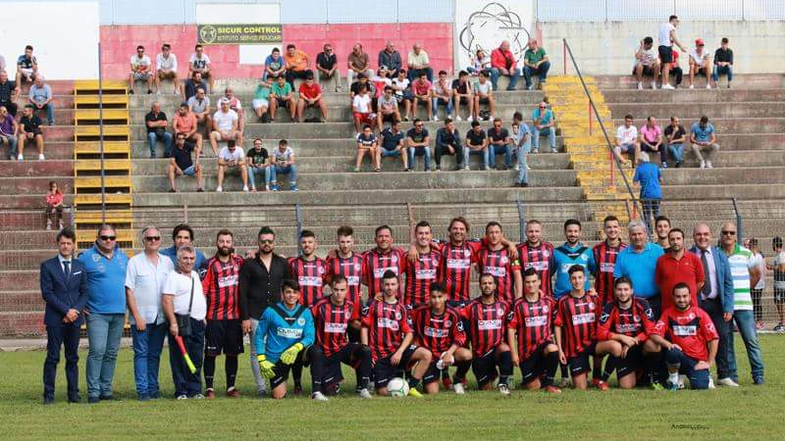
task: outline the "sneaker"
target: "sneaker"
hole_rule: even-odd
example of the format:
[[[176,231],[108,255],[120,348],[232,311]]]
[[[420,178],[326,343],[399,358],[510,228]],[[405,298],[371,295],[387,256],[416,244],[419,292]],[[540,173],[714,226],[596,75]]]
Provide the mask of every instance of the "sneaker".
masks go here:
[[[257,192],[257,190],[255,186],[252,186],[250,189],[251,192]]]
[[[358,394],[361,399],[370,399],[373,397],[372,396],[367,388],[363,388],[359,390]]]
[[[469,171],[470,170],[469,166],[465,166],[463,170],[465,171]]]
[[[780,333],[785,332],[785,325],[782,324],[784,323],[778,323],[773,329],[774,332],[776,332]]]
[[[130,91],[129,89],[129,94],[131,95],[135,94],[134,90],[132,88]]]
[[[243,189],[244,192],[249,192],[249,188],[248,186],[244,186]]]
[[[436,115],[435,114],[432,118],[433,123],[434,122],[438,122],[439,120],[438,116]]]
[[[205,398],[205,396],[200,393],[198,393],[191,398],[199,400]]]
[[[701,160],[700,163],[700,168],[702,169],[706,168],[706,162],[703,160]]]
[[[42,161],[45,160],[45,157],[43,153],[41,153],[40,155],[39,153],[38,159]]]
[[[453,115],[449,114],[447,116],[448,119],[453,119]]]
[[[222,192],[222,188],[223,187],[219,186],[216,188],[216,192]]]
[[[547,393],[557,394],[561,394],[562,392],[563,391],[559,388],[555,386],[551,385],[544,387],[544,391]]]
[[[515,171],[519,171],[520,168],[518,164],[516,164],[513,166],[513,170]]]
[[[236,388],[232,388],[226,392],[226,396],[230,398],[237,398],[241,397],[241,393]]]
[[[690,84],[688,88],[692,90],[693,88],[694,90],[694,85],[692,84]]]
[[[205,398],[210,400],[215,399],[215,393],[213,389],[207,389],[205,393]]]
[[[739,384],[732,379],[728,377],[725,378],[719,379],[718,378],[717,384],[721,386],[734,387],[739,387]]]
[[[59,228],[60,230],[64,229],[64,225],[62,221],[60,221],[59,224]]]
[[[534,149],[530,151],[532,152],[530,153],[537,154],[539,153],[538,149]]]
[[[712,377],[710,377],[709,382],[708,389],[715,389],[716,387],[714,381]],[[684,389],[683,382],[680,381],[679,386],[680,389]]]
[[[50,231],[52,228],[52,224],[51,220],[49,220],[47,221],[46,230]]]
[[[676,88],[669,84],[665,84],[660,88],[663,90],[673,90]]]
[[[682,162],[681,161],[677,161],[675,164],[675,168],[680,168],[682,164]]]
[[[668,381],[668,390],[674,392],[679,390],[680,389],[680,385],[678,381],[674,383],[675,382]]]
[[[706,168],[711,169],[713,168],[713,166],[711,162],[712,161],[707,160],[705,161],[706,163]]]
[[[731,84],[730,81],[727,85],[727,89],[731,89]]]
[[[530,90],[529,91],[533,90],[533,85],[528,85],[527,87],[526,85],[526,90]]]
[[[563,389],[571,386],[571,382],[569,378],[561,378],[556,382],[556,386]]]
[[[712,89],[712,88],[711,84],[707,84],[706,87],[706,89]]]
[[[473,122],[474,120],[473,116],[470,115],[467,119],[467,122]]]
[[[22,153],[20,152],[17,156],[17,160],[21,160],[20,161],[24,159],[24,157]]]
[[[147,94],[153,94],[152,90],[148,89]]]
[[[330,400],[319,391],[312,393],[311,397],[313,400],[318,401],[325,402]]]
[[[663,169],[667,169],[668,167],[667,163],[666,162],[662,162],[662,164],[661,164]]]
[[[657,85],[655,81],[652,81],[651,83],[651,87],[654,91],[655,90],[657,89]]]
[[[454,384],[453,383],[452,388],[453,390],[456,395],[461,395],[465,394],[465,389],[463,384],[459,382]]]
[[[759,385],[764,385],[765,383],[764,379],[762,377],[758,377],[753,379],[753,384],[756,385],[761,386]]]
[[[293,184],[291,185],[290,186],[290,191],[295,192],[299,191],[298,190],[298,189],[297,185]]]
[[[267,390],[264,388],[261,388],[257,389],[257,396],[260,398],[264,398],[267,394]]]
[[[500,382],[497,387],[499,392],[502,396],[509,396],[511,392],[509,387],[506,383]]]
[[[280,187],[277,185],[272,185],[271,187],[271,191],[275,192],[280,191]]]
[[[493,121],[495,120],[495,116],[494,115],[490,115],[489,119],[487,120],[489,121]]]
[[[455,119],[456,122],[461,122],[462,120],[463,119],[459,116],[461,115],[457,115]]]
[[[531,170],[531,168],[528,164],[526,166],[526,170]]]
[[[637,85],[637,89],[639,90],[643,90],[643,84],[642,82],[638,82]]]
[[[156,95],[161,95],[161,94],[160,90],[157,90],[156,93]]]
[[[176,396],[176,400],[187,400],[188,398],[188,396],[184,394],[183,394]]]
[[[423,395],[415,388],[410,388],[408,395],[409,396],[417,398],[423,398]]]
[[[177,89],[175,89],[174,94],[175,96],[179,96],[180,95],[180,91]]]
[[[557,149],[555,148],[551,148],[550,153],[558,153]]]

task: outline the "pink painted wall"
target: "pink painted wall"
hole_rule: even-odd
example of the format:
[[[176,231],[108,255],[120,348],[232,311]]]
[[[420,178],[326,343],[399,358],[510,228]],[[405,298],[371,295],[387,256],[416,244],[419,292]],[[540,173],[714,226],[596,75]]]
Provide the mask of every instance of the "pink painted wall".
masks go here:
[[[406,56],[415,42],[421,42],[430,56],[431,64],[435,71],[443,69],[451,73],[453,64],[453,27],[451,23],[413,23],[409,24],[389,24],[283,25],[283,45],[291,43],[310,54],[313,64],[317,53],[321,51],[324,43],[329,42],[333,44],[335,52],[338,56],[340,69],[345,73],[347,56],[356,42],[361,42],[375,69],[378,52],[384,48],[387,40],[393,41],[406,62]],[[128,76],[130,58],[138,44],[145,46],[147,54],[155,63],[155,55],[160,52],[161,43],[169,43],[178,59],[181,76],[187,75],[187,61],[192,53],[196,40],[196,25],[129,25],[125,26],[100,26],[104,75],[109,78],[120,79]],[[217,77],[246,78],[260,76],[262,59],[258,65],[239,65],[239,48],[234,45],[206,46],[205,52],[210,56]]]

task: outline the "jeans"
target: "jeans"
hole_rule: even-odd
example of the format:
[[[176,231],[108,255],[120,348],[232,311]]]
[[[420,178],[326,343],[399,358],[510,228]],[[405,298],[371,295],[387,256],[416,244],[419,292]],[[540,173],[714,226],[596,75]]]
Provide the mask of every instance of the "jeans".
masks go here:
[[[6,141],[9,147],[8,154],[9,159],[15,160],[18,156],[17,145],[18,139],[14,136],[10,136],[0,135],[0,148]]]
[[[519,76],[518,71],[519,70],[515,69],[510,71],[509,82],[507,90],[514,90],[517,83]],[[501,74],[498,68],[491,68],[490,71],[493,90],[498,90],[498,79]]]
[[[489,145],[488,148],[489,151],[488,156],[489,156],[488,161],[490,168],[495,168],[495,156],[499,154],[505,154],[505,165],[508,169],[512,167],[512,147],[507,144],[505,145]]]
[[[710,376],[710,373],[708,369],[696,370],[694,368],[698,361],[691,358],[678,349],[665,350],[665,358],[666,364],[670,367],[679,367],[679,372],[688,376],[691,389],[708,389]]]
[[[89,348],[86,369],[86,378],[89,397],[94,398],[112,396],[112,385],[117,357],[125,321],[125,314],[104,314],[92,312],[86,317]]]
[[[277,182],[277,176],[281,174],[289,174],[290,185],[296,184],[297,174],[297,168],[296,164],[282,165],[277,164],[270,167],[268,167],[269,171],[269,182]]]
[[[434,116],[437,115],[439,103],[445,106],[447,115],[452,115],[453,111],[453,99],[447,99],[436,97],[432,97],[432,107]]]
[[[134,325],[131,326],[131,331],[134,354],[134,375],[137,393],[140,398],[147,397],[156,399],[159,395],[159,385],[158,381],[160,358],[162,352],[164,340],[168,331],[168,323],[165,322],[160,324],[147,324],[145,331],[138,331]]]
[[[191,397],[201,393],[201,370],[203,359],[205,328],[205,322],[196,320],[192,318],[190,319],[191,335],[186,337],[182,337],[187,352],[193,363],[196,368],[195,372],[191,373],[185,361],[173,336],[167,332],[169,339],[169,345],[170,363],[175,390],[175,397],[183,395]]]
[[[255,336],[259,320],[251,318],[250,320],[251,324],[251,329],[249,334],[250,344],[249,357],[250,355],[250,362],[254,378],[257,385],[257,392],[262,393],[266,392],[266,387],[263,376],[262,376],[258,362],[257,357],[255,341]]]
[[[54,399],[56,373],[58,364],[60,359],[60,350],[61,344],[64,348],[66,363],[65,367],[67,384],[68,398],[75,401],[79,394],[78,383],[78,347],[80,336],[80,326],[59,326],[53,327],[47,326],[47,353],[43,370],[44,398],[50,399]]]
[[[409,169],[413,171],[415,164],[415,156],[424,156],[424,171],[431,171],[431,153],[430,148],[426,146],[427,147],[408,147],[408,161]]]
[[[549,61],[545,61],[537,68],[533,69],[527,66],[524,66],[523,71],[524,79],[525,77],[526,87],[528,88],[532,86],[531,78],[533,74],[538,74],[539,79],[540,83],[545,83],[549,69],[551,65]]]
[[[164,151],[164,156],[167,157],[171,156],[173,140],[172,134],[168,132],[164,132],[163,139],[159,139],[155,132],[149,132],[147,135],[149,148],[151,153],[151,156],[155,157],[155,151],[156,143],[160,141],[164,143],[165,150]]]
[[[760,346],[758,341],[755,323],[754,314],[752,310],[742,310],[740,311],[735,311],[733,317],[746,349],[753,379],[763,379],[764,373],[764,369]],[[731,378],[738,382],[738,375],[735,357],[730,360],[729,370]],[[730,338],[729,352],[734,353],[734,339]]]
[[[444,155],[451,155],[448,148],[449,146],[443,143],[438,143],[435,147],[435,159],[437,168],[441,168],[441,157]],[[459,146],[451,146],[455,149],[456,163],[456,169],[463,165],[464,160],[463,153],[463,148]]]
[[[732,345],[731,341],[733,337],[731,328],[728,322],[724,321],[722,307],[720,299],[713,299],[709,300],[700,300],[700,307],[706,311],[712,320],[719,336],[719,340],[718,351],[716,356],[717,376],[718,379],[729,378],[731,374],[730,370],[730,366],[735,364],[735,354],[729,351]],[[730,357],[734,358],[733,362]]]
[[[642,197],[641,201],[644,221],[647,227],[648,232],[653,232],[652,226],[653,224],[653,219],[660,215],[660,199],[643,199]]]
[[[272,171],[272,167],[269,166],[262,169],[254,167],[248,166],[247,168],[250,187],[252,188],[256,188],[256,176],[264,174],[264,182],[266,186],[271,181]]]
[[[714,65],[712,74],[712,78],[715,83],[719,80],[719,76],[723,75],[727,75],[729,84],[732,80],[733,76],[732,70],[732,66],[720,66]]]
[[[425,73],[427,78],[429,82],[433,83],[433,69],[429,67],[424,69],[409,69],[407,75],[408,80],[411,82],[415,81],[419,77],[421,73]]]
[[[680,163],[683,162],[683,158],[684,144],[671,144],[666,147],[669,153],[676,163]]]
[[[519,148],[516,152],[518,169],[517,183],[528,183],[528,178],[527,161],[528,151],[524,148]]]
[[[551,151],[554,152],[556,151],[556,135],[555,128],[553,126],[541,129],[537,129],[536,126],[532,126],[532,147],[533,151],[537,152],[539,148],[540,137],[541,133],[546,133],[548,137]]]
[[[53,125],[54,123],[54,107],[52,103],[51,102],[47,104],[40,110],[42,110],[46,111],[47,121],[49,125]],[[36,106],[36,111],[38,111],[39,110]]]
[[[489,149],[485,148],[479,151],[477,150],[472,150],[468,147],[464,147],[463,153],[464,161],[464,168],[468,168],[470,163],[470,159],[471,155],[482,155],[483,163],[483,169],[487,170],[489,166]]]

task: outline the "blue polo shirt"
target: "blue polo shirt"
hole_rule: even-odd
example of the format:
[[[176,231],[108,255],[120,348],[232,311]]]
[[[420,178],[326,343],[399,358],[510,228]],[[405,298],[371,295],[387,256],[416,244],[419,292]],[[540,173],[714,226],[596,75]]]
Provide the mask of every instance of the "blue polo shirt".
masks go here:
[[[641,187],[640,192],[640,199],[653,199],[658,200],[662,199],[662,192],[660,184],[661,175],[660,168],[655,164],[651,162],[645,162],[640,164],[636,167],[633,179],[634,182],[640,182]]]
[[[635,251],[632,245],[627,246],[626,248],[619,252],[615,263],[614,278],[618,278],[625,276],[632,280],[635,296],[645,298],[649,298],[659,295],[659,289],[655,281],[655,272],[658,259],[664,254],[664,249],[659,245],[648,241],[643,251],[639,253]]]
[[[691,131],[695,136],[696,141],[703,142],[707,142],[711,139],[711,134],[714,133],[715,129],[711,123],[707,123],[705,128],[701,128],[700,123],[694,123],[691,128]]]
[[[160,250],[160,254],[164,255],[170,258],[174,264],[175,267],[177,267],[177,251],[174,245],[168,248]],[[196,258],[194,266],[195,271],[200,272],[200,276],[202,275],[200,271],[206,259],[203,253],[199,250],[195,248],[196,254]]]
[[[129,260],[125,253],[117,246],[114,251],[110,260],[95,245],[82,253],[77,259],[84,264],[87,275],[88,293],[87,309],[92,313],[107,314],[125,314],[126,308],[125,283],[127,265]]]
[[[550,123],[553,116],[552,110],[548,109],[545,109],[542,120],[539,124],[546,125]],[[539,119],[542,113],[538,106],[532,113],[532,119],[535,120]]]

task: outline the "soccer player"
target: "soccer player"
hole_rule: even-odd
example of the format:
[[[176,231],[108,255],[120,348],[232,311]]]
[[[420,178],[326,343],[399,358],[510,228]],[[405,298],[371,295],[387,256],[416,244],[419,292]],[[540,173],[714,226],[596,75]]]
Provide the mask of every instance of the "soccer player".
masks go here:
[[[636,386],[637,372],[645,366],[649,372],[652,389],[663,390],[659,382],[660,346],[649,338],[654,330],[654,318],[651,308],[645,299],[635,297],[631,280],[626,277],[621,277],[614,282],[615,300],[605,303],[597,325],[597,340],[596,353],[601,354],[610,354],[600,380],[606,384],[614,368],[617,372],[619,386],[624,389],[631,389]]]
[[[432,360],[423,378],[424,388],[427,394],[436,394],[439,390],[440,369],[446,373],[451,365],[457,366],[456,378],[464,378],[471,365],[472,353],[464,346],[466,339],[461,317],[458,311],[446,305],[446,291],[443,284],[436,282],[430,286],[429,304],[421,305],[411,312],[416,344],[431,352]],[[464,385],[459,381],[454,381],[451,386],[456,394],[465,394]]]
[[[651,339],[665,350],[665,359],[668,367],[669,377],[668,381],[670,390],[674,391],[679,389],[679,373],[687,374],[692,389],[706,389],[710,387],[710,368],[714,363],[719,344],[719,337],[712,321],[708,314],[699,307],[691,304],[691,295],[689,287],[682,282],[673,287],[672,293],[675,306],[665,310],[656,325]]]
[[[461,308],[470,302],[470,278],[472,265],[477,263],[477,253],[480,247],[479,243],[467,241],[469,225],[464,217],[456,217],[451,220],[448,228],[449,234],[449,242],[441,246],[440,250],[441,258],[438,275],[438,280],[443,281],[446,287],[449,306]]]
[[[269,380],[272,391],[272,398],[281,399],[285,397],[287,392],[286,383],[292,365],[298,360],[302,360],[305,356],[307,348],[313,344],[315,339],[314,322],[313,317],[309,309],[299,303],[300,296],[299,287],[296,281],[287,279],[282,282],[282,300],[265,309],[259,321],[255,336],[255,342],[257,357],[262,375]]]
[[[657,237],[656,243],[660,245],[665,251],[667,253],[670,245],[668,237],[669,233],[671,229],[671,224],[669,218],[663,215],[660,215],[655,218],[655,230]]]
[[[329,390],[335,392],[343,379],[341,368],[342,363],[358,368],[359,373],[356,378],[359,390],[359,396],[364,399],[371,399],[368,387],[371,370],[371,354],[369,348],[357,342],[350,342],[347,335],[347,329],[360,329],[360,307],[347,299],[349,284],[343,276],[337,275],[332,280],[332,295],[319,299],[311,308],[314,319],[316,338],[316,344],[310,347],[308,356],[311,363],[312,391],[312,398],[322,402]]]
[[[537,220],[532,219],[527,222],[525,232],[527,241],[517,246],[522,271],[532,268],[538,272],[541,285],[540,287],[543,295],[549,297],[553,297],[552,280],[552,268],[554,268],[554,247],[551,243],[542,241],[542,224]]]
[[[587,390],[587,373],[590,369],[589,362],[589,357],[595,353],[596,315],[600,308],[600,299],[593,293],[589,292],[585,289],[586,281],[586,269],[578,263],[569,268],[568,272],[570,283],[572,287],[568,295],[562,296],[558,302],[557,314],[554,321],[554,333],[559,352],[560,363],[569,365],[573,383],[576,389]],[[602,390],[607,390],[607,384],[599,383],[598,387]]]
[[[552,332],[552,318],[555,312],[555,302],[549,297],[545,296],[540,288],[541,283],[538,272],[533,268],[529,268],[524,272],[523,279],[524,292],[523,297],[516,299],[512,307],[511,318],[507,325],[507,337],[509,346],[518,349],[511,352],[513,365],[520,367],[524,384],[527,390],[535,390],[542,389],[549,393],[562,393],[560,389],[553,384],[559,361],[558,347],[554,343]]]
[[[592,250],[595,263],[596,263],[594,274],[595,282],[595,289],[603,305],[613,301],[615,297],[614,280],[613,274],[618,253],[627,246],[620,238],[620,224],[619,220],[616,216],[610,215],[603,220],[603,227],[606,238],[605,240],[595,245]]]
[[[481,296],[473,300],[461,310],[461,315],[468,323],[469,336],[473,352],[472,370],[481,390],[490,390],[494,379],[499,375],[498,390],[504,396],[510,396],[509,378],[513,375],[512,360],[510,348],[505,341],[505,332],[507,319],[511,309],[509,303],[498,297],[495,278],[490,274],[481,274],[479,281]],[[454,383],[463,382],[464,378],[455,376]]]
[[[372,358],[375,387],[378,395],[387,395],[387,383],[402,371],[409,372],[409,396],[423,397],[416,388],[422,379],[431,362],[431,353],[425,349],[413,344],[413,335],[406,307],[398,302],[399,290],[399,276],[392,270],[386,270],[382,277],[384,294],[381,300],[373,300],[363,311],[361,334],[361,343],[370,347]]]
[[[491,221],[486,225],[485,232],[486,245],[478,252],[478,269],[480,274],[490,274],[495,278],[497,286],[497,296],[511,304],[517,298],[521,297],[523,293],[520,262],[511,255],[510,249],[501,243],[504,238],[501,224],[495,221]]]
[[[233,235],[231,231],[222,228],[216,235],[216,255],[207,261],[205,274],[202,283],[207,305],[205,338],[204,375],[206,388],[205,399],[215,399],[214,378],[217,357],[223,352],[225,356],[226,392],[227,397],[236,398],[240,396],[240,392],[234,387],[238,368],[238,355],[244,352],[243,335],[240,317],[238,283],[240,270],[244,262],[243,258],[237,255],[233,247]]]
[[[415,246],[417,253],[417,259],[413,262],[407,262],[405,271],[406,277],[406,286],[403,298],[403,304],[411,309],[424,305],[430,304],[430,294],[432,290],[432,285],[436,280],[441,257],[440,253],[431,248],[431,243],[433,239],[432,229],[429,223],[425,221],[421,221],[415,227]]]
[[[584,290],[588,291],[590,287],[589,280],[586,274],[595,273],[595,262],[592,250],[581,242],[581,222],[575,219],[568,219],[564,224],[564,231],[566,242],[562,245],[554,249],[554,266],[551,270],[552,274],[556,275],[554,291],[554,299],[558,301],[562,297],[570,293],[573,289],[569,272],[570,268],[575,265],[579,265],[585,269],[584,280],[585,285]]]
[[[331,285],[337,276],[341,276],[346,279],[348,287],[347,300],[355,305],[360,309],[362,305],[361,288],[363,269],[363,258],[361,254],[354,252],[354,248],[353,229],[348,226],[340,226],[337,231],[337,243],[338,247],[326,261],[326,270],[324,282]],[[355,332],[356,338],[352,338],[353,333],[350,328],[349,333],[350,341],[359,341],[359,332]]]
[[[365,252],[363,256],[363,282],[368,288],[368,295],[369,301],[373,298],[380,300],[384,291],[382,282],[384,274],[389,270],[393,272],[398,279],[398,283],[400,286],[400,278],[404,272],[405,268],[405,253],[401,248],[393,247],[393,242],[392,229],[387,225],[383,225],[376,228],[375,233],[375,239],[376,247]]]

